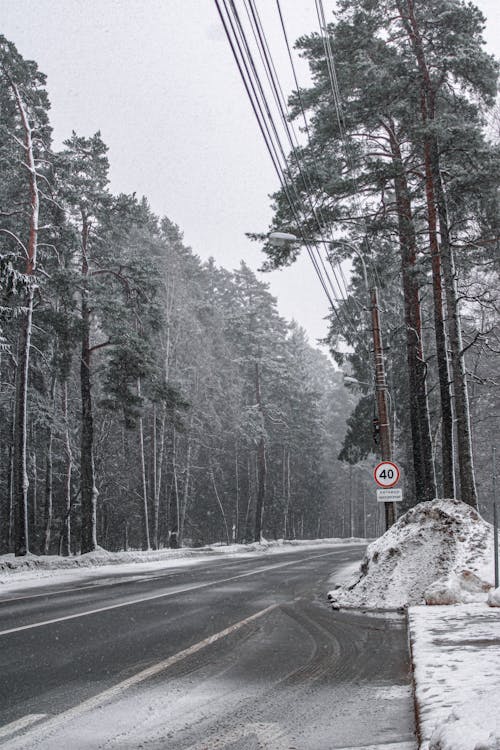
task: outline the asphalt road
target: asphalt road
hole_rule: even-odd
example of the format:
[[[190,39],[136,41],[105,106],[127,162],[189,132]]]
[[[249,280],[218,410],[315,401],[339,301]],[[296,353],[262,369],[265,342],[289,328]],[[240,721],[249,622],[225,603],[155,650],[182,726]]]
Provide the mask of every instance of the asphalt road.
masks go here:
[[[135,748],[189,750],[332,750],[336,748],[372,747],[403,750],[415,747],[406,632],[402,616],[332,611],[325,602],[329,577],[341,564],[361,558],[362,548],[345,546],[236,559],[215,558],[204,564],[141,574],[88,578],[73,585],[51,586],[0,596],[0,747],[53,750],[130,749]]]

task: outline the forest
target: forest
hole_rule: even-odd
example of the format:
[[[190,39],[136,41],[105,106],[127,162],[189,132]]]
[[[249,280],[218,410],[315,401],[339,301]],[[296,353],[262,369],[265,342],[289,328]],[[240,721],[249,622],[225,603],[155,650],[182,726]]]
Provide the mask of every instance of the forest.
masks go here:
[[[145,197],[110,193],[107,148],[99,133],[86,137],[73,132],[59,151],[52,146],[46,77],[5,38],[0,38],[0,287],[0,543],[2,552],[70,555],[103,548],[113,550],[283,538],[372,535],[381,531],[369,469],[380,455],[370,323],[370,293],[375,287],[379,298],[393,456],[403,470],[404,508],[435,497],[459,497],[491,518],[495,471],[495,445],[500,416],[499,231],[500,116],[497,102],[498,62],[484,50],[484,17],[474,5],[457,0],[339,0],[332,23],[320,17],[321,31],[300,36],[294,48],[308,62],[311,80],[284,100],[258,15],[248,15],[290,147],[278,142],[270,110],[235,4],[216,3],[282,187],[274,194],[272,226],[250,235],[263,247],[264,268],[275,269],[292,264],[302,247],[332,269],[351,269],[346,296],[332,297],[327,341],[336,364],[309,343],[301,327],[282,318],[265,281],[244,263],[229,271],[185,246],[181,229],[168,217],[155,217]],[[276,245],[269,236],[284,231],[298,240]]]
[[[370,295],[378,294],[394,456],[405,472],[403,508],[436,497],[458,497],[491,518],[495,488],[495,447],[500,418],[499,233],[499,157],[498,62],[484,49],[485,18],[474,4],[457,0],[338,0],[332,22],[327,22],[323,2],[316,2],[320,31],[299,37],[294,47],[309,64],[311,85],[298,86],[280,110],[285,137],[278,143],[271,137],[277,126],[268,118],[261,121],[282,187],[274,195],[272,224],[265,233],[252,234],[264,247],[270,269],[291,265],[303,247],[316,262],[322,252],[337,277],[347,259],[353,266],[347,295],[331,280],[332,306],[328,344],[337,362],[351,373],[356,391],[362,395],[349,418],[340,458],[354,465],[370,456],[374,445],[367,424],[375,417],[373,391],[377,388],[370,328]],[[271,238],[279,232],[292,238],[277,245]],[[274,79],[272,88],[278,101],[280,82]],[[286,138],[291,147],[283,160]],[[264,38],[257,15],[254,23]]]
[[[59,152],[52,148],[46,80],[34,62],[24,60],[11,42],[0,39],[1,146],[0,225],[0,484],[1,552],[68,555],[102,548],[112,550],[260,540],[261,536],[299,538],[350,534],[354,521],[346,492],[349,469],[337,459],[350,408],[356,400],[343,387],[342,376],[324,354],[310,346],[302,328],[281,318],[268,286],[243,262],[230,272],[210,260],[204,262],[184,243],[181,230],[168,218],[153,215],[145,198],[112,194],[109,189],[107,149],[99,133],[86,138],[73,132]]]

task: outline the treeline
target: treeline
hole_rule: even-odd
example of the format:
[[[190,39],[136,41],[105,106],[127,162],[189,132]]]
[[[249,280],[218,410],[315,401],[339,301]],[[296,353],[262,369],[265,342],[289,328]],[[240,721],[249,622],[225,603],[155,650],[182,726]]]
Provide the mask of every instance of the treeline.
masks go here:
[[[310,346],[301,328],[282,319],[266,286],[243,262],[233,273],[199,258],[184,244],[180,230],[168,218],[158,219],[136,195],[113,195],[109,192],[107,149],[99,134],[87,138],[72,134],[60,152],[52,148],[45,79],[34,62],[25,61],[10,42],[0,37],[0,430],[0,551],[70,554],[95,550],[99,545],[110,550],[252,540],[267,537],[304,537],[362,533],[360,519],[354,519],[345,488],[346,471],[337,459],[348,413],[355,399],[343,389],[341,378],[324,355]]]
[[[374,449],[368,428],[374,417],[372,355],[369,342],[369,287],[378,287],[381,302],[382,334],[392,400],[391,418],[396,459],[405,467],[407,505],[439,496],[456,496],[475,507],[491,510],[492,447],[499,429],[500,311],[499,175],[500,159],[497,98],[498,62],[484,50],[484,18],[475,5],[457,0],[389,0],[383,4],[367,0],[339,0],[334,21],[322,32],[302,36],[295,45],[310,64],[312,86],[293,93],[289,102],[293,119],[308,120],[308,143],[290,154],[285,187],[276,194],[272,229],[327,241],[331,263],[352,259],[353,271],[350,287],[331,319],[330,342],[339,362],[350,365],[364,395],[351,415],[341,457],[354,465]],[[292,261],[297,248],[277,248],[268,242],[265,247],[272,268]],[[310,204],[319,208],[311,215]]]

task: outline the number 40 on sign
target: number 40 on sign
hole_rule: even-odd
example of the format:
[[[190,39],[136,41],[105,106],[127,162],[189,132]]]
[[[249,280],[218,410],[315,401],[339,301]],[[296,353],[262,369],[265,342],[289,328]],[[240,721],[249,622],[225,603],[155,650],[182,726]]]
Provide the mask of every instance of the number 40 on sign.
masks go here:
[[[390,461],[383,461],[376,466],[374,470],[374,479],[378,486],[384,489],[388,489],[394,487],[399,482],[400,476],[400,471],[398,466],[394,463]]]

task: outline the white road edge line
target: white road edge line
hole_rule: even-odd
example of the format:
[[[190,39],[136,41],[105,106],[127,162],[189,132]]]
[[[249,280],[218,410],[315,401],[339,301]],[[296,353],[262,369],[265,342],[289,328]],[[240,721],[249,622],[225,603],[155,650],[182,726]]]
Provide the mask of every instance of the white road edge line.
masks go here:
[[[34,728],[20,736],[12,739],[6,747],[10,750],[14,750],[19,747],[31,747],[25,744],[39,734],[45,735],[57,729],[62,725],[77,718],[82,714],[97,708],[115,698],[130,688],[146,680],[159,674],[180,661],[233,633],[245,625],[265,615],[278,608],[280,603],[271,605],[185,649],[172,656],[141,671],[93,697],[49,719],[39,726]],[[23,728],[18,726],[18,730]]]
[[[29,714],[6,725],[0,727],[0,739],[26,728],[32,724],[46,718],[47,714]]]
[[[332,552],[322,554],[309,557],[304,559],[291,561],[268,566],[224,579],[197,584],[175,590],[138,598],[131,600],[61,617],[20,626],[0,631],[0,637],[13,633],[31,629],[95,614],[162,598],[166,598],[191,591],[209,587],[247,577],[271,570],[292,565],[301,564],[309,560],[334,554],[338,551]]]

